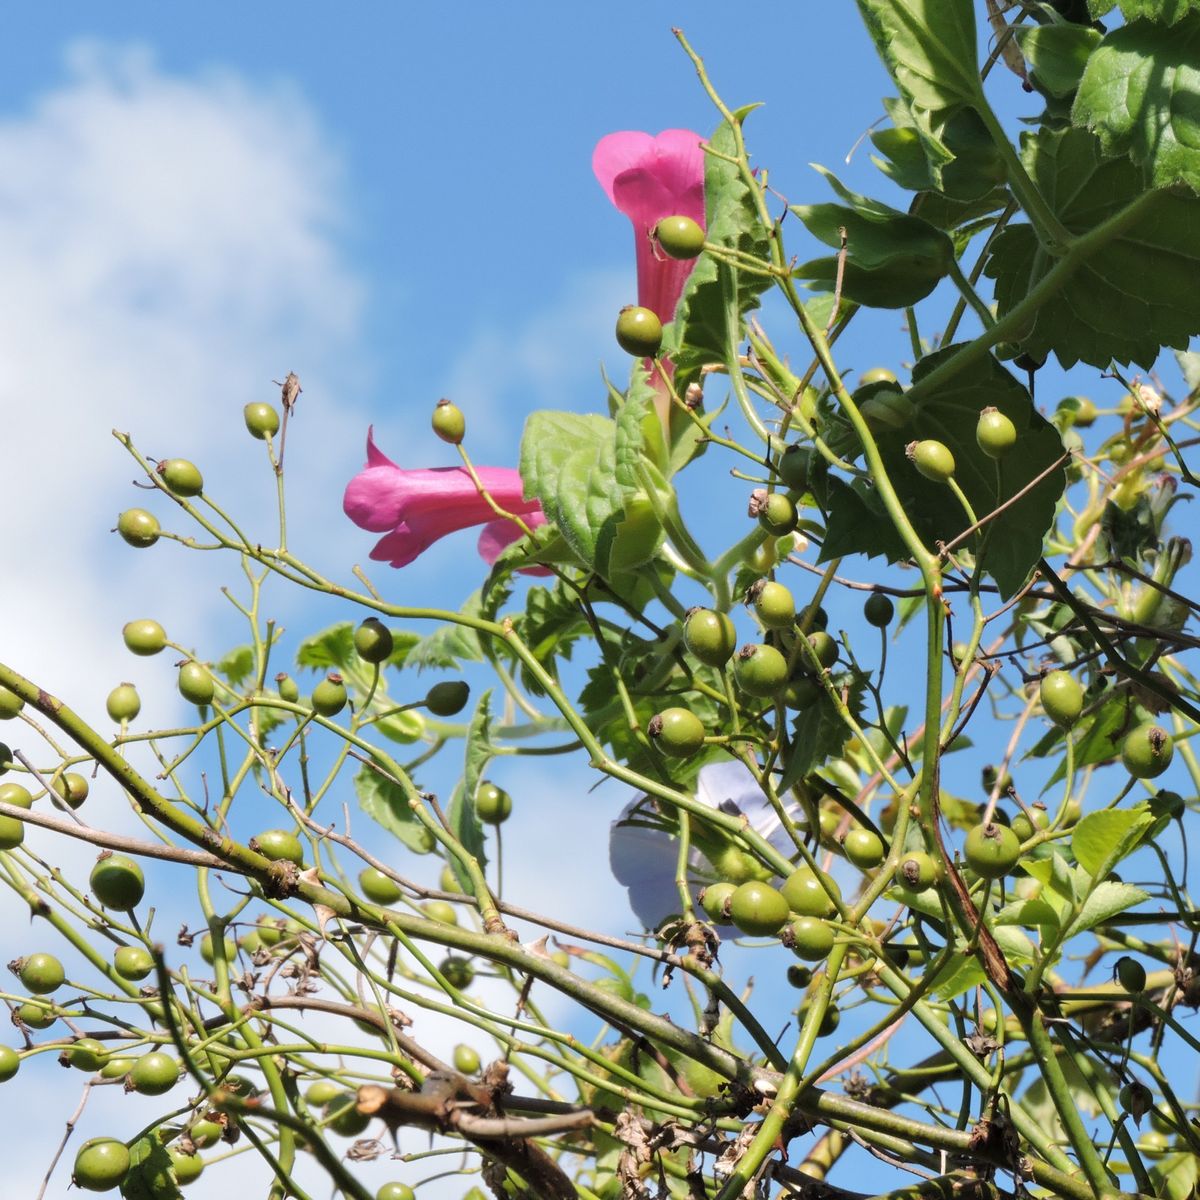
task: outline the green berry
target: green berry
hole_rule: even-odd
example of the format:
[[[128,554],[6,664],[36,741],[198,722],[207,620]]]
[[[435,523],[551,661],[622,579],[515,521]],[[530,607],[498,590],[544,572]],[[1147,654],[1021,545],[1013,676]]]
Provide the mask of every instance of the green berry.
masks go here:
[[[836,663],[838,656],[838,647],[836,641],[827,633],[821,630],[808,634],[808,642],[821,668],[828,671]]]
[[[810,604],[798,613],[797,624],[809,632],[822,632],[826,630],[828,625],[828,614],[822,606],[814,606]]]
[[[782,492],[772,492],[759,488],[752,492],[748,507],[748,515],[758,520],[760,525],[774,537],[781,537],[790,533],[795,529],[798,522],[798,514],[795,504],[788,495]]]
[[[0,742],[0,776],[11,770],[13,765],[13,754],[11,749],[7,744]]]
[[[172,493],[181,497],[195,497],[203,491],[203,477],[197,467],[189,461],[182,459],[168,459],[159,463],[156,469],[163,482]]]
[[[1121,759],[1129,774],[1138,779],[1156,778],[1168,768],[1173,756],[1173,738],[1163,727],[1149,723],[1140,726],[1129,733],[1122,744]]]
[[[459,1044],[454,1047],[452,1060],[455,1069],[465,1075],[474,1075],[479,1071],[481,1064],[480,1055],[471,1047],[464,1044]]]
[[[808,708],[819,700],[824,693],[824,689],[818,681],[811,676],[803,675],[798,675],[789,680],[784,692],[783,699],[786,706],[790,709],[800,711]]]
[[[311,707],[319,714],[328,718],[335,716],[344,709],[348,701],[348,694],[341,675],[336,672],[330,672],[323,680],[314,687],[311,696]]]
[[[761,579],[749,589],[748,596],[761,623],[768,629],[789,629],[795,622],[796,612],[794,598],[789,588],[780,583]]]
[[[1138,961],[1127,954],[1118,959],[1115,965],[1115,974],[1123,989],[1130,994],[1140,994],[1146,989],[1147,977],[1145,967]]]
[[[198,706],[204,706],[211,703],[215,693],[215,684],[212,676],[206,668],[196,661],[187,661],[180,665],[177,684],[180,693],[184,699]]]
[[[703,250],[705,235],[704,229],[691,217],[680,215],[672,215],[661,219],[653,229],[652,235],[664,252],[673,259],[688,260],[696,258]]]
[[[890,369],[882,367],[874,367],[864,371],[860,377],[860,386],[864,386],[877,383],[898,383],[897,377]]]
[[[89,796],[90,786],[85,776],[76,772],[66,772],[54,780],[54,789],[57,795],[72,809],[78,809]]]
[[[691,710],[679,707],[673,707],[664,710],[650,719],[647,726],[648,735],[662,753],[670,757],[687,758],[697,753],[704,746],[705,730],[703,725]]]
[[[997,460],[1006,456],[1015,444],[1017,439],[1017,430],[1011,419],[994,407],[986,407],[980,413],[976,430],[976,441],[983,453],[989,457]]]
[[[45,995],[53,992],[65,982],[65,971],[63,965],[55,956],[43,952],[39,952],[18,960],[17,973],[23,985],[34,995]]]
[[[819,1037],[825,1037],[831,1035],[837,1028],[840,1022],[840,1011],[834,1003],[830,1001],[822,1017],[817,1033]],[[799,1010],[797,1016],[801,1026],[806,1022],[810,1008],[810,1004],[805,1004]]]
[[[73,1183],[82,1189],[96,1192],[109,1191],[118,1187],[129,1173],[130,1157],[128,1146],[112,1138],[102,1137],[90,1139],[82,1145],[76,1155],[72,1176]]]
[[[639,306],[626,306],[620,310],[616,325],[616,340],[623,350],[636,357],[653,357],[657,355],[661,347],[663,333],[662,322],[652,310]]]
[[[339,1084],[330,1079],[318,1079],[305,1090],[305,1100],[311,1107],[322,1107],[339,1095],[343,1094],[343,1089]]]
[[[920,474],[936,483],[946,483],[955,475],[955,460],[949,448],[939,441],[928,439],[910,443],[906,448],[906,453]]]
[[[1082,428],[1090,427],[1095,421],[1098,415],[1095,403],[1085,397],[1074,397],[1075,403],[1073,407],[1072,424]],[[1062,407],[1065,401],[1059,406]]]
[[[1149,799],[1150,809],[1154,816],[1164,816],[1172,820],[1182,820],[1186,810],[1186,803],[1181,795],[1173,791],[1162,789]],[[0,784],[0,799],[2,799],[3,788]]]
[[[392,655],[394,648],[394,638],[388,627],[376,617],[369,617],[364,620],[354,632],[354,644],[359,657],[371,664],[379,664],[384,662]]]
[[[878,628],[886,628],[893,619],[895,610],[893,602],[887,595],[880,593],[873,593],[864,604],[864,616],[868,623]]]
[[[289,861],[298,866],[303,866],[303,847],[299,839],[294,833],[280,829],[269,829],[258,834],[250,840],[249,847],[272,861]]]
[[[115,970],[124,978],[131,981],[139,981],[147,977],[154,968],[153,958],[145,948],[138,946],[121,946],[115,952],[113,961]]]
[[[90,877],[91,891],[98,901],[107,908],[119,911],[129,911],[135,908],[144,895],[145,883],[142,869],[136,861],[122,854],[110,854],[100,859],[93,868]]]
[[[431,900],[421,906],[422,912],[430,919],[446,925],[458,926],[458,916],[456,908],[451,903],[441,900]]]
[[[823,917],[832,914],[836,909],[835,903],[814,871],[807,866],[802,866],[793,872],[783,884],[781,891],[791,911],[804,916]],[[840,898],[840,889],[833,880],[828,879],[834,897]]]
[[[360,889],[369,900],[381,904],[392,904],[399,900],[403,894],[402,890],[391,877],[374,867],[366,867],[358,876]]]
[[[175,1147],[171,1147],[168,1152],[171,1169],[174,1175],[176,1184],[181,1187],[191,1183],[203,1173],[204,1163],[198,1154],[187,1154]]]
[[[940,865],[931,855],[923,851],[913,851],[905,855],[897,870],[896,881],[904,889],[914,893],[925,891],[936,883],[940,875]]]
[[[724,922],[728,920],[727,908],[738,885],[730,882],[722,881],[708,885],[700,894],[700,903],[703,910],[710,920],[718,922]]]
[[[180,1071],[179,1065],[171,1055],[160,1051],[152,1051],[137,1058],[129,1073],[129,1079],[134,1089],[141,1094],[156,1096],[170,1091],[179,1079]]]
[[[475,798],[476,813],[480,821],[488,824],[499,825],[509,818],[512,810],[512,798],[508,793],[490,781],[483,781],[478,786]]]
[[[21,711],[25,703],[23,699],[6,687],[0,686],[0,720],[7,720],[15,718]]]
[[[50,1027],[57,1019],[56,1010],[28,1001],[18,1006],[16,1013],[17,1018],[23,1023],[33,1029],[42,1030]]]
[[[761,881],[752,880],[738,886],[730,898],[729,913],[732,921],[743,933],[759,936],[776,934],[788,920],[788,902],[780,891]]]
[[[775,647],[764,644],[748,644],[741,649],[734,658],[734,670],[736,682],[741,690],[754,697],[766,699],[775,697],[784,689],[788,681],[788,669],[787,660]]]
[[[1019,842],[1024,843],[1028,841],[1038,832],[1046,828],[1049,824],[1049,816],[1044,805],[1036,804],[1028,808],[1028,812],[1019,812],[1013,819],[1011,825],[1012,830]]]
[[[132,721],[139,715],[141,706],[140,698],[134,685],[127,682],[120,684],[111,691],[106,699],[106,710],[111,720],[118,723]]]
[[[460,445],[465,435],[465,417],[461,410],[450,400],[443,398],[438,401],[433,412],[431,421],[432,429],[441,440],[449,444]]]
[[[211,932],[204,934],[200,942],[200,952],[202,959],[211,966],[215,960],[214,945]],[[236,958],[237,947],[233,939],[225,938],[223,948],[226,961],[231,962]]]
[[[16,1075],[20,1067],[21,1059],[17,1051],[6,1045],[0,1045],[0,1082],[6,1082]]]
[[[449,956],[441,962],[438,969],[451,987],[462,990],[470,986],[474,978],[474,968],[468,959],[457,956]]]
[[[1077,721],[1082,711],[1084,699],[1083,691],[1077,680],[1066,671],[1056,670],[1047,674],[1041,681],[1039,687],[1039,695],[1043,709],[1048,717],[1056,724],[1065,729],[1071,728]]]
[[[813,974],[809,968],[794,964],[787,967],[786,978],[789,985],[798,989],[803,989],[808,987],[812,980]]]
[[[376,1194],[375,1200],[415,1200],[415,1194],[411,1187],[401,1182],[385,1182],[379,1189]]]
[[[278,432],[280,425],[279,415],[273,406],[264,402],[253,402],[245,405],[243,411],[244,421],[247,429],[255,439],[264,440]]]
[[[146,548],[153,545],[158,539],[161,529],[158,520],[148,511],[141,509],[130,509],[121,513],[118,519],[117,530],[121,537],[130,545],[137,548]]]
[[[107,1050],[100,1041],[90,1038],[81,1038],[72,1044],[64,1051],[63,1056],[71,1067],[87,1073],[94,1073],[102,1066],[107,1057]]]
[[[425,704],[431,714],[438,717],[451,717],[462,711],[469,700],[470,690],[469,685],[463,680],[449,680],[437,683],[431,687],[425,698]]]
[[[788,488],[797,492],[805,492],[808,487],[812,463],[812,452],[810,448],[791,443],[784,449],[775,466],[776,473],[783,484]]]
[[[279,672],[276,677],[276,686],[280,699],[288,703],[298,703],[300,695],[298,685],[286,672]]]
[[[863,870],[875,868],[883,861],[886,851],[883,841],[875,832],[864,828],[856,828],[848,831],[843,840],[843,850],[851,863]]]
[[[813,916],[804,916],[792,921],[784,940],[798,957],[807,961],[818,961],[826,958],[833,947],[835,939],[835,930],[831,925]]]
[[[20,784],[10,783],[0,784],[0,803],[27,809],[31,808],[33,803],[32,796],[27,788]]]
[[[370,1123],[370,1114],[360,1113],[357,1108],[357,1097],[351,1093],[340,1093],[325,1106],[325,1114],[327,1118],[327,1127],[333,1132],[344,1137],[357,1137],[367,1129]]]
[[[975,826],[967,833],[964,852],[967,865],[980,877],[986,879],[997,879],[1008,873],[1020,858],[1020,839],[1010,828],[993,821]]]
[[[704,664],[716,668],[721,668],[726,664],[736,648],[736,632],[731,620],[727,614],[704,608],[696,607],[688,611],[683,628],[684,642],[691,654]]]
[[[123,639],[126,647],[137,656],[151,656],[161,652],[166,643],[166,632],[158,622],[148,619],[129,621],[123,628]]]
[[[0,850],[12,850],[23,843],[25,828],[24,822],[18,818],[0,816]]]

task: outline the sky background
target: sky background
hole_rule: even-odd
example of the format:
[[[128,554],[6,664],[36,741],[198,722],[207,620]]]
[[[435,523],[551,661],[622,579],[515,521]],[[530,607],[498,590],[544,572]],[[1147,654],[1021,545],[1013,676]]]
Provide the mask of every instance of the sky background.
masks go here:
[[[287,446],[292,545],[322,570],[344,580],[374,541],[341,516],[341,489],[362,464],[366,427],[402,466],[451,465],[456,457],[429,433],[428,415],[438,396],[450,396],[466,411],[476,463],[515,464],[523,419],[534,408],[602,409],[601,363],[619,380],[629,367],[611,339],[616,310],[636,297],[630,227],[609,205],[590,171],[592,145],[611,130],[686,127],[709,133],[717,119],[669,29],[681,23],[729,103],[765,102],[747,125],[755,160],[792,201],[825,200],[827,190],[806,163],[824,162],[853,187],[888,199],[891,191],[856,141],[880,115],[888,84],[850,5],[782,5],[756,19],[733,17],[727,3],[644,3],[421,6],[371,2],[337,10],[313,3],[177,6],[144,3],[27,5],[12,14],[0,54],[0,397],[8,475],[0,650],[7,661],[102,723],[104,695],[122,678],[137,682],[146,712],[165,725],[183,716],[167,659],[130,660],[119,634],[128,619],[156,616],[176,639],[210,659],[244,638],[218,587],[238,581],[236,562],[166,544],[135,554],[110,534],[118,511],[137,502],[134,466],[108,432],[127,429],[149,456],[193,458],[219,501],[271,538],[273,481],[240,416],[246,401],[277,399],[273,382],[296,370],[305,388]],[[579,921],[621,931],[632,922],[619,891],[602,882],[608,825],[626,798],[610,787],[590,796],[583,768],[521,770],[518,798],[534,818],[509,853],[518,900],[551,908],[568,893]],[[21,1182],[12,1195],[33,1195],[78,1090],[47,1057],[21,1074],[29,1101],[10,1109],[0,1141]],[[441,543],[401,575],[373,574],[395,601],[457,605],[481,578],[471,533]],[[884,314],[853,328],[840,347],[848,364],[901,368],[909,347],[898,314]],[[106,1093],[91,1102],[76,1137],[133,1132],[158,1104]],[[271,611],[296,636],[356,613],[275,591]],[[1086,369],[1064,380],[1049,369],[1039,380],[1039,402],[1080,389],[1102,402],[1116,393]],[[19,905],[0,896],[5,952],[34,949]],[[740,529],[744,487],[709,498],[717,528]],[[58,865],[85,870],[92,850],[30,836]],[[93,822],[130,828],[119,797],[98,786]],[[1033,104],[998,76],[997,101],[1008,115]],[[215,1169],[189,1193],[214,1196],[225,1185]],[[809,258],[814,248],[794,225],[790,250]],[[67,1170],[60,1166],[46,1196],[65,1196]],[[803,351],[781,325],[779,345]]]

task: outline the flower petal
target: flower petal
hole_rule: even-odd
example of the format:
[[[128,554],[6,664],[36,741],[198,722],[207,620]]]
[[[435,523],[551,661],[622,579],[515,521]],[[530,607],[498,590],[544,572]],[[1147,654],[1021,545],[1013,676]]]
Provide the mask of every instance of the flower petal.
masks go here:
[[[655,137],[643,131],[619,131],[602,137],[594,149],[592,163],[594,173],[611,201],[616,204],[613,188],[614,181],[619,174],[640,164],[646,156],[653,152]]]
[[[489,565],[494,563],[502,552],[524,536],[519,527],[513,522],[507,519],[489,521],[481,530],[478,542],[478,553]],[[525,516],[526,523],[532,530],[547,523],[543,512],[537,511]],[[519,567],[521,573],[536,576],[549,576],[554,573],[547,568],[538,566]]]

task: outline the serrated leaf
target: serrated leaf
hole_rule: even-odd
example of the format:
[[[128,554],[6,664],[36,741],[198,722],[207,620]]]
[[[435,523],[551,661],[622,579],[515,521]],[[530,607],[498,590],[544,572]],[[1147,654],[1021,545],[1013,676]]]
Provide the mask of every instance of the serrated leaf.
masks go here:
[[[877,50],[902,95],[923,144],[935,181],[940,183],[942,171],[955,156],[938,130],[938,117],[947,111],[969,106],[979,97],[976,31],[973,6],[957,0],[858,0],[858,7]]]
[[[156,1130],[134,1141],[130,1146],[130,1167],[120,1185],[120,1192],[123,1200],[181,1200],[182,1194],[177,1184],[168,1152]]]
[[[826,693],[822,692],[816,701],[798,713],[793,721],[790,752],[785,762],[783,776],[777,786],[781,795],[832,756],[839,754],[851,732]],[[845,698],[848,706],[856,718],[860,718],[864,710],[865,682],[851,674],[835,677],[835,685]]]
[[[906,549],[902,539],[890,521],[877,491],[866,481],[856,480],[850,485],[832,476],[829,481],[826,535],[822,545],[821,562],[861,552],[869,557],[883,555],[891,562],[906,556]]]
[[[455,624],[448,624],[439,627],[412,645],[404,662],[418,671],[426,669],[455,669],[465,662],[479,662],[485,659],[478,633],[473,629]],[[482,616],[482,594],[478,589],[469,596],[460,609],[464,616]]]
[[[1091,55],[1081,81],[1071,116],[1074,122],[1098,134],[1106,155],[1128,154],[1143,170],[1147,182],[1156,187],[1168,187],[1178,183],[1200,192],[1200,13],[1192,12],[1168,26],[1138,20],[1109,33]]]
[[[1200,389],[1200,352],[1190,351],[1176,351],[1175,358],[1191,395]]]
[[[627,417],[623,407],[616,421],[596,415],[542,410],[528,417],[521,443],[521,473],[528,496],[536,497],[579,561],[603,575],[641,565],[655,552],[662,530],[642,486],[646,478],[638,468],[649,470],[654,464],[642,454],[642,423],[647,411],[633,407]],[[663,489],[667,486],[658,475],[651,483]]]
[[[1082,767],[1113,760],[1118,752],[1118,743],[1131,722],[1128,697],[1124,695],[1113,695],[1094,711],[1084,716],[1073,732],[1075,740],[1074,763],[1077,770]],[[1042,737],[1029,753],[1031,757],[1060,756],[1063,746],[1063,733],[1055,728]],[[1044,791],[1065,777],[1066,769],[1065,759],[1061,758]]]
[[[1154,820],[1145,803],[1129,809],[1107,809],[1085,815],[1074,828],[1071,839],[1071,846],[1076,862],[1094,878],[1102,878],[1124,857],[1135,848],[1141,834]]]
[[[1180,20],[1189,13],[1200,11],[1200,0],[1119,0],[1120,10],[1127,21],[1144,18],[1170,25]],[[1104,16],[1117,5],[1118,0],[1088,0],[1090,13],[1095,17]]]
[[[771,277],[738,270],[702,254],[688,278],[671,325],[667,328],[662,347],[674,363],[676,388],[682,390],[699,377],[700,367],[710,363],[724,363],[740,336],[740,319],[758,306],[758,297],[772,286]],[[735,164],[713,155],[705,155],[706,241],[770,262],[770,246],[766,232],[759,219],[753,197]],[[725,156],[735,152],[734,134],[723,122],[710,139],[711,148]],[[732,346],[728,329],[731,316],[735,327]]]
[[[482,870],[486,865],[485,844],[482,825],[476,813],[475,796],[486,766],[496,752],[492,738],[491,689],[480,696],[466,736],[465,744],[463,777],[455,787],[446,815],[451,829],[465,850],[477,860]],[[450,865],[462,887],[469,887],[468,877],[456,858],[451,856]]]
[[[337,670],[346,674],[364,675],[364,666],[355,649],[353,638],[356,625],[350,622],[341,622],[306,638],[297,649],[296,662],[299,667],[316,670]],[[391,629],[394,643],[393,652],[383,665],[398,667],[405,663],[409,652],[421,639],[417,634],[405,630]]]
[[[252,646],[246,645],[231,650],[215,664],[216,671],[224,677],[231,687],[238,688],[254,672],[254,652]]]
[[[1087,65],[1089,56],[1102,39],[1101,33],[1089,26],[1066,23],[1020,26],[1015,27],[1015,36],[1023,54],[1032,68],[1035,80],[1054,96],[1060,97],[1067,96],[1076,89]]]
[[[1140,888],[1123,882],[1106,880],[1097,884],[1088,895],[1078,915],[1070,926],[1070,935],[1082,933],[1149,899],[1149,894]]]
[[[413,812],[403,788],[368,765],[364,765],[354,777],[354,788],[360,807],[372,820],[396,836],[410,849],[420,854],[430,853],[434,845],[434,838]]]
[[[926,222],[848,190],[830,173],[817,167],[847,204],[792,205],[791,209],[815,238],[840,251],[845,237],[845,255],[815,259],[794,268],[794,275],[814,282],[824,290],[833,291],[840,275],[842,294],[855,303],[875,307],[897,308],[912,305],[925,298],[945,275],[954,259],[954,246],[945,233]]]
[[[1065,369],[1080,361],[1104,368],[1112,361],[1151,368],[1162,347],[1184,349],[1200,328],[1200,291],[1194,284],[1200,265],[1200,201],[1188,196],[1160,192],[1149,210],[1133,219],[1078,266],[1058,291],[1047,297],[1020,338],[1021,349],[1038,359],[1054,353]],[[1025,138],[1022,157],[1028,172],[1063,225],[1074,235],[1085,236],[1144,193],[1140,171],[1126,159],[1104,159],[1097,139],[1084,130],[1043,131]],[[1029,224],[1007,226],[993,242],[984,272],[995,281],[995,294],[1001,319],[1023,301],[1059,261],[1043,252]]]
[[[1004,599],[1016,593],[1041,555],[1044,536],[1051,525],[1066,482],[1065,466],[1053,467],[1063,453],[1058,431],[1036,411],[1025,387],[992,357],[964,369],[934,393],[920,392],[921,381],[959,351],[954,345],[921,359],[913,373],[914,412],[909,426],[876,435],[877,445],[903,509],[928,548],[955,539],[970,523],[945,486],[922,477],[906,456],[906,446],[914,440],[935,439],[948,446],[956,462],[955,478],[979,519],[1023,493],[988,524],[991,530],[979,551],[981,564],[995,581]],[[1005,459],[1001,471],[980,449],[975,435],[980,411],[989,406],[997,408],[1016,425],[1021,451]],[[883,532],[879,522],[854,526],[839,519],[835,549],[841,555],[854,551],[876,554],[886,542],[891,560],[907,556],[896,552],[892,535]],[[832,558],[827,540],[819,561]],[[1045,471],[1045,477],[1034,486],[1032,481]],[[980,544],[973,538],[969,544],[974,549]]]

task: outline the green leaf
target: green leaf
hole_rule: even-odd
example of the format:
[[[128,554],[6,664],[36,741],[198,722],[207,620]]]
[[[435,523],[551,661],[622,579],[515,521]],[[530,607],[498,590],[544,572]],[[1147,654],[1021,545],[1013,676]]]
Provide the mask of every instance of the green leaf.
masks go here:
[[[1075,740],[1074,762],[1076,769],[1113,760],[1118,754],[1118,743],[1131,724],[1128,695],[1118,694],[1107,698],[1096,711],[1086,714],[1073,732]],[[1066,761],[1061,757],[1064,736],[1061,730],[1055,729],[1044,735],[1029,753],[1029,757],[1045,757],[1052,754],[1060,760],[1053,774],[1046,784],[1046,790],[1066,776]]]
[[[419,854],[429,853],[435,845],[433,836],[412,811],[404,790],[397,784],[368,765],[364,765],[354,777],[354,788],[361,809],[376,823],[396,836],[410,849]]]
[[[1035,80],[1055,97],[1067,96],[1076,89],[1087,65],[1089,56],[1101,40],[1102,34],[1090,26],[1063,23],[1059,24],[1019,26],[1015,27],[1015,36],[1023,54],[1032,68]]]
[[[1097,884],[1087,897],[1082,908],[1070,927],[1070,935],[1082,933],[1149,899],[1149,893],[1130,884],[1110,880],[1106,880]]]
[[[466,736],[463,777],[455,787],[446,815],[451,829],[465,850],[478,860],[481,869],[486,866],[485,842],[482,825],[475,810],[475,795],[487,765],[496,752],[492,738],[491,691],[487,690],[480,697]],[[450,865],[462,887],[469,887],[469,880],[457,859],[451,855]]]
[[[1052,522],[1066,482],[1064,465],[1051,469],[1063,452],[1057,431],[1036,411],[1025,387],[991,357],[962,370],[937,392],[924,392],[915,403],[910,425],[875,437],[886,469],[906,514],[927,546],[953,540],[971,524],[946,487],[922,477],[908,459],[904,449],[912,440],[935,439],[949,447],[956,461],[956,480],[980,519],[1019,494],[1024,493],[989,523],[980,561],[1006,599],[1017,592],[1042,553],[1043,539]],[[892,561],[906,556],[897,551],[890,520],[868,522],[838,514],[831,500],[829,529],[837,534],[832,551],[828,540],[822,549],[820,561],[855,551],[871,554],[885,552]],[[1018,431],[1020,452],[1009,455],[1000,468],[979,449],[975,436],[980,410],[992,405],[1012,420]],[[922,358],[913,372],[914,386],[959,351],[953,346]],[[865,491],[859,486],[857,502],[865,507]],[[1044,472],[1049,472],[1034,486],[1031,482]],[[966,545],[974,549],[978,543],[973,537]]]
[[[614,420],[596,415],[543,410],[529,415],[521,444],[521,473],[528,494],[536,497],[579,561],[605,577],[639,568],[655,556],[662,539],[662,526],[656,512],[673,504],[673,491],[663,476],[669,460],[650,393],[625,401]]]
[[[1200,390],[1200,352],[1190,351],[1176,351],[1175,358],[1189,390],[1189,394],[1193,394]]]
[[[1194,284],[1200,268],[1200,200],[1181,195],[1160,192],[1149,210],[1130,220],[1105,246],[1081,263],[1056,293],[1047,297],[1020,338],[1021,349],[1038,359],[1054,353],[1065,369],[1080,361],[1103,368],[1113,361],[1150,368],[1164,346],[1183,350],[1200,328],[1200,291]],[[1064,226],[1075,236],[1086,235],[1144,193],[1139,170],[1126,159],[1104,159],[1097,138],[1083,130],[1043,131],[1025,139],[1022,158],[1031,177]],[[1059,261],[1043,253],[1029,224],[1008,226],[994,241],[984,272],[994,280],[1000,318],[1019,305]]]
[[[664,335],[663,349],[675,364],[674,386],[681,392],[698,377],[702,365],[724,362],[734,352],[740,333],[740,318],[758,306],[758,297],[773,285],[770,276],[735,270],[704,253],[695,264],[676,309],[675,319]],[[770,263],[770,245],[766,231],[759,220],[754,198],[735,164],[713,155],[705,155],[705,183],[707,224],[706,241]],[[735,152],[735,139],[729,127],[722,122],[709,141],[713,150],[731,157]],[[735,318],[732,344],[729,329],[730,315]]]
[[[1200,192],[1200,13],[1191,13],[1169,27],[1140,20],[1109,33],[1088,61],[1073,108],[1072,120],[1097,134],[1107,155],[1127,154],[1143,169],[1147,183],[1160,188],[1180,183]]]
[[[181,1200],[182,1194],[176,1183],[169,1154],[159,1135],[159,1130],[153,1130],[130,1144],[130,1168],[120,1185],[120,1193],[124,1200]]]
[[[216,671],[222,675],[233,688],[237,688],[254,672],[254,652],[252,646],[246,645],[231,650],[215,664]]]
[[[940,133],[938,118],[947,111],[973,105],[980,97],[977,58],[977,39],[973,7],[958,0],[858,0],[858,7],[878,52],[899,90],[923,144],[935,181],[940,181],[945,165],[954,160],[954,153]]]
[[[954,245],[945,233],[926,222],[846,189],[832,174],[818,167],[832,187],[847,201],[847,205],[827,204],[791,206],[793,211],[817,239],[840,251],[845,236],[845,263],[836,256],[815,259],[794,268],[794,275],[816,282],[824,290],[833,291],[841,271],[841,293],[854,302],[867,306],[896,308],[911,305],[925,298],[945,275],[954,259]]]
[[[1005,906],[997,913],[994,919],[996,926],[1013,926],[1036,927],[1046,926],[1057,928],[1059,924],[1059,911],[1047,901],[1039,898],[1016,901]]]
[[[790,751],[785,763],[783,775],[777,786],[781,795],[831,757],[840,754],[850,735],[850,731],[827,694],[822,693],[815,702],[799,712],[794,719]],[[851,673],[835,677],[835,685],[856,718],[861,718],[864,710],[865,681]]]
[[[856,553],[863,553],[870,557],[885,555],[890,562],[905,557],[906,551],[903,541],[891,522],[876,489],[865,481],[857,479],[849,485],[833,476],[829,481],[828,518],[825,538],[821,552],[821,560],[826,561]]]
[[[970,218],[1005,206],[1005,167],[994,142],[975,109],[968,108],[947,111],[931,119],[932,131],[953,156],[936,177],[928,158],[922,136],[904,103],[892,97],[883,101],[893,126],[872,132],[871,140],[883,158],[872,157],[876,164],[897,186],[919,193],[910,211],[941,228],[948,228]]]
[[[456,624],[448,624],[439,627],[412,645],[405,660],[406,664],[420,671],[427,668],[438,669],[455,669],[465,662],[484,662],[484,655],[479,636],[474,629]],[[463,615],[476,617],[482,614],[482,593],[477,590],[469,596],[460,609]]]
[[[1200,11],[1200,0],[1119,0],[1120,10],[1127,21],[1132,21],[1143,18],[1169,25],[1174,24],[1190,13]],[[1116,7],[1118,0],[1089,0],[1089,10],[1093,17],[1102,17]]]
[[[343,621],[305,639],[297,649],[296,660],[298,667],[316,670],[337,670],[345,674],[366,675],[363,663],[354,647],[353,636],[357,625]],[[410,650],[422,640],[418,635],[407,630],[393,629],[394,651],[383,665],[399,667],[406,663]]]
[[[1147,805],[1143,802],[1130,809],[1106,809],[1088,814],[1079,821],[1072,832],[1071,845],[1077,863],[1095,879],[1103,878],[1124,857],[1135,849],[1141,833],[1154,822]]]

